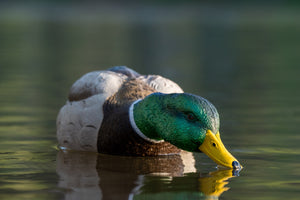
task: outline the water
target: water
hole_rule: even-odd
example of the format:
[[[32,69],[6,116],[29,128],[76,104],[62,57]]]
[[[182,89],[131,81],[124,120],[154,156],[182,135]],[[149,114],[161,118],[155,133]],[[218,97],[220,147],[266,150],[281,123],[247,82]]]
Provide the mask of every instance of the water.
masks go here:
[[[300,116],[299,65],[300,30],[298,9],[285,6],[221,6],[189,4],[167,6],[163,4],[131,6],[103,5],[71,5],[59,3],[43,5],[1,4],[0,11],[0,189],[0,199],[265,199],[298,199],[300,194],[299,129]],[[150,73],[163,75],[179,83],[186,92],[194,93],[207,98],[217,107],[221,117],[221,138],[232,154],[243,164],[244,168],[239,174],[233,174],[231,170],[217,169],[215,164],[203,154],[194,154],[195,164],[190,159],[191,154],[184,157],[174,156],[147,158],[123,157],[89,153],[63,152],[57,149],[55,120],[59,108],[64,104],[70,86],[80,75],[93,70],[104,69],[116,65],[127,65],[144,74]]]

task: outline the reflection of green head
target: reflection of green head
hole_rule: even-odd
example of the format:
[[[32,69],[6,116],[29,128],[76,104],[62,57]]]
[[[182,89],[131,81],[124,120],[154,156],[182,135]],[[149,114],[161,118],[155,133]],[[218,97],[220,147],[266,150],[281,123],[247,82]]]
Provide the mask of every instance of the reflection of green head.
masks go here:
[[[199,147],[203,142],[205,138],[207,130],[211,130],[215,135],[219,130],[219,116],[217,110],[210,102],[203,98],[195,95],[183,93],[166,94],[158,93],[153,93],[134,105],[134,119],[137,126],[143,134],[152,139],[159,140],[163,139],[180,148],[189,151],[199,151]]]

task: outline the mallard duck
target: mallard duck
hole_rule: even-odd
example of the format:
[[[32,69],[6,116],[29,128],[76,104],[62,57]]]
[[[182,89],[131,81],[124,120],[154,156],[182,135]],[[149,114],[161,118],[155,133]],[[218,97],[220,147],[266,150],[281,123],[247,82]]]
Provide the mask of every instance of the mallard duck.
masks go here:
[[[65,149],[85,151],[92,151],[102,153],[120,155],[143,156],[150,156],[178,154],[183,150],[193,152],[203,152],[218,164],[230,168],[241,168],[239,162],[225,148],[220,138],[219,127],[219,115],[215,107],[206,99],[193,94],[185,93],[177,84],[170,80],[157,75],[142,75],[131,69],[124,66],[120,66],[101,71],[96,71],[85,74],[72,85],[66,104],[61,108],[57,118],[57,135],[59,146]]]

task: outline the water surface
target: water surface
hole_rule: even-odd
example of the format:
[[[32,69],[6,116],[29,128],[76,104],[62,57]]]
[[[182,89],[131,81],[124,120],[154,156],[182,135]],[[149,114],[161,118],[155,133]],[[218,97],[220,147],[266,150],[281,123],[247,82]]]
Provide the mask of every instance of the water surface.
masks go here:
[[[300,107],[299,78],[300,16],[297,8],[276,6],[268,7],[258,5],[249,7],[241,6],[178,5],[174,6],[155,5],[122,7],[110,5],[76,5],[70,6],[58,4],[42,5],[12,5],[6,4],[0,7],[0,194],[0,199],[262,199],[298,199],[300,194],[300,159],[299,137]],[[202,154],[148,158],[122,157],[90,153],[62,152],[57,149],[55,120],[59,110],[66,100],[68,90],[72,83],[83,74],[90,71],[105,69],[115,65],[127,65],[144,74],[161,74],[179,83],[186,92],[194,93],[210,100],[218,109],[221,119],[221,136],[224,143],[233,155],[243,164],[244,168],[239,174],[228,170],[220,169],[208,158]]]

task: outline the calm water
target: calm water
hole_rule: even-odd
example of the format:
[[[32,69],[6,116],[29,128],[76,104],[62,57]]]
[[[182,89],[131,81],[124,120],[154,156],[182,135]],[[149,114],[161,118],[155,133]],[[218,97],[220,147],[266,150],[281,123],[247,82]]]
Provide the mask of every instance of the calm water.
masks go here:
[[[279,6],[234,6],[182,5],[168,6],[164,4],[142,6],[92,5],[76,5],[59,4],[35,5],[1,4],[0,9],[0,199],[169,199],[299,199],[300,191],[300,127],[300,95],[299,91],[300,57],[300,13],[298,8]],[[179,83],[186,92],[194,93],[207,98],[215,104],[221,116],[221,135],[224,143],[234,156],[243,164],[244,168],[239,174],[233,174],[231,170],[218,170],[215,164],[203,154],[149,158],[121,157],[89,153],[63,152],[57,150],[55,121],[58,110],[64,104],[70,85],[80,76],[89,71],[103,69],[116,65],[127,65],[142,73],[161,74]],[[194,162],[190,161],[193,155]]]

